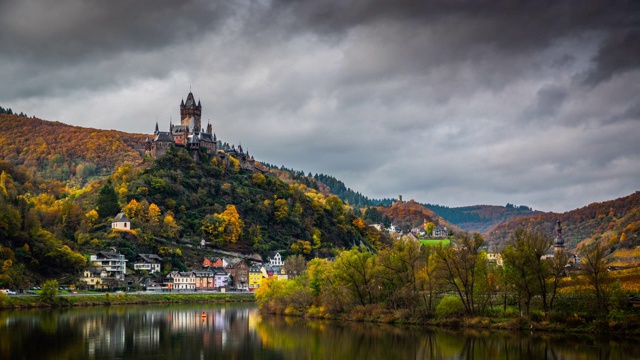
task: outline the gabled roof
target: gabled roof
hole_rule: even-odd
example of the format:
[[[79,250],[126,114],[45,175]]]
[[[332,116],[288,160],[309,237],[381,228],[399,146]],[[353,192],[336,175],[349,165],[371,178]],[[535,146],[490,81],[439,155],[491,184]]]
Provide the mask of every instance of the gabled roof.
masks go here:
[[[157,261],[163,261],[163,259],[159,256],[155,254],[138,254],[138,257],[144,261],[150,263],[154,263]]]
[[[112,259],[119,260],[122,255],[122,254],[115,252],[101,251],[96,254],[96,256],[105,259]]]
[[[130,222],[130,221],[125,215],[122,211],[114,218],[113,222]]]
[[[174,142],[174,140],[173,135],[169,132],[159,132],[155,138],[154,141],[157,142]]]

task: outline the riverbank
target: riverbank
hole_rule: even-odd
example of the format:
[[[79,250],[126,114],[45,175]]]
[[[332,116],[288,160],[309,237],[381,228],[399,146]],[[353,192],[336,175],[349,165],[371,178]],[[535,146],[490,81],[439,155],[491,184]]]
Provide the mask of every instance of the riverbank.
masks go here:
[[[104,294],[84,294],[69,296],[58,296],[50,301],[46,301],[37,296],[10,296],[0,297],[0,309],[40,308],[55,307],[96,306],[123,305],[136,304],[168,304],[191,303],[214,303],[237,302],[254,302],[255,300],[253,293],[204,293],[200,294],[158,293],[106,293]]]
[[[320,307],[311,307],[306,312],[286,311],[266,311],[261,308],[261,313],[265,314],[290,316],[311,319],[319,319],[355,322],[435,327],[455,330],[466,329],[516,331],[532,331],[595,334],[602,333],[632,335],[640,335],[640,315],[633,313],[621,318],[602,321],[584,315],[574,314],[568,317],[553,315],[542,317],[537,315],[530,318],[520,316],[514,312],[497,312],[491,316],[449,316],[445,317],[418,315],[407,310],[392,310],[384,309],[376,305],[356,306],[350,312],[333,314],[325,311]]]

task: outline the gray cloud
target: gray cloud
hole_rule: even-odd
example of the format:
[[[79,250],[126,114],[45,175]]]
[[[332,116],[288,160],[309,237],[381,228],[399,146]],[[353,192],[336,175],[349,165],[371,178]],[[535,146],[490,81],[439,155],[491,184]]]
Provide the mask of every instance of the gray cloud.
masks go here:
[[[401,193],[407,198],[453,206],[476,204],[526,204],[539,209],[561,211],[638,191],[640,172],[639,83],[640,3],[633,1],[527,1],[521,2],[425,1],[203,1],[99,1],[59,0],[53,6],[44,0],[0,1],[0,77],[7,86],[0,87],[0,105],[49,119],[87,126],[136,132],[150,132],[158,119],[161,128],[178,119],[178,104],[191,88],[203,104],[203,119],[211,121],[219,138],[245,147],[258,159],[310,172],[332,174],[356,190],[373,197],[394,197]]]

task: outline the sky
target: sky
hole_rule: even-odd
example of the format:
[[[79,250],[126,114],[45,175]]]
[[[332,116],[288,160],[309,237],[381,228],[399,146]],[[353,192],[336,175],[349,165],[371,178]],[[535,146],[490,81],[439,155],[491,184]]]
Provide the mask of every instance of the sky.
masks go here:
[[[329,0],[325,1],[171,0],[0,0],[0,106],[40,118],[80,126],[152,134],[157,120],[161,130],[167,131],[170,121],[179,122],[179,104],[191,91],[202,104],[202,122],[211,122],[216,136],[226,142],[243,145],[257,160],[302,171],[332,175],[356,191],[373,198],[402,198],[454,207],[481,204],[530,206],[537,210],[562,212],[640,191],[640,1],[505,1]]]

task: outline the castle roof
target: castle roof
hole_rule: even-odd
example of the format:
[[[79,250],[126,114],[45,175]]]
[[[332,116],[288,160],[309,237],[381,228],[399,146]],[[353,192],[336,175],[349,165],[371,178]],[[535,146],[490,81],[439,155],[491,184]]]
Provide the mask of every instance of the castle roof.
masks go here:
[[[184,105],[186,107],[195,107],[196,105],[194,97],[191,91],[188,95],[186,102]]]
[[[156,137],[154,141],[157,142],[174,142],[174,140],[173,135],[169,132],[159,132]]]

